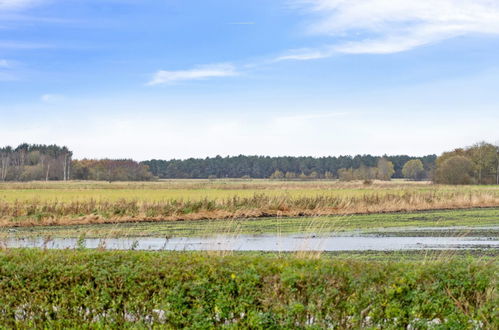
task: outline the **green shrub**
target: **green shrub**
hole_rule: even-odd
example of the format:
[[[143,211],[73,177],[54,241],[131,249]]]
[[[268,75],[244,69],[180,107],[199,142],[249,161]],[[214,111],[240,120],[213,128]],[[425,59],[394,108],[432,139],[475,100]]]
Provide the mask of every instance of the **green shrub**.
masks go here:
[[[79,249],[62,251],[24,250],[6,250],[0,253],[0,324],[9,328],[42,327],[145,327],[158,326],[172,328],[188,327],[193,328],[237,327],[250,328],[358,328],[362,327],[385,328],[430,328],[437,325],[446,328],[498,328],[497,263],[472,260],[455,259],[443,261],[382,262],[345,259],[301,259],[294,256],[244,255],[220,256],[203,253],[149,252],[114,252]]]

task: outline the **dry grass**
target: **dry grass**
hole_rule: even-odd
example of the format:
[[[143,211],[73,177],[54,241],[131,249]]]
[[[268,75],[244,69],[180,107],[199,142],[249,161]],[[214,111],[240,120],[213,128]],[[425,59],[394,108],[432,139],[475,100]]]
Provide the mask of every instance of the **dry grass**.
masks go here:
[[[235,195],[229,198],[206,198],[199,200],[174,199],[159,201],[148,201],[120,199],[115,201],[101,200],[44,201],[35,199],[10,202],[0,200],[0,226],[6,227],[17,226],[55,225],[157,221],[189,220],[294,216],[342,215],[444,209],[457,209],[479,207],[499,207],[499,194],[488,191],[449,191],[445,190],[415,191],[407,190],[394,193],[387,192],[379,193],[371,191],[365,194],[318,195],[311,197],[295,197],[288,195],[271,195],[263,193],[255,194],[250,197],[240,197]]]

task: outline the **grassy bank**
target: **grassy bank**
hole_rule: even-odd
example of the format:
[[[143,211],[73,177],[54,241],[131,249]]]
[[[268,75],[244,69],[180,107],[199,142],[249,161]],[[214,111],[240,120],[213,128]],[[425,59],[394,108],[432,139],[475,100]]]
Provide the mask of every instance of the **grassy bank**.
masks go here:
[[[313,182],[299,183],[289,182],[278,184],[268,181],[259,182],[257,188],[253,186],[243,190],[214,188],[210,186],[200,189],[194,188],[156,188],[175,185],[195,185],[192,181],[185,183],[175,181],[166,183],[130,183],[133,189],[123,188],[125,183],[116,184],[113,188],[94,189],[95,182],[87,189],[84,183],[47,183],[45,190],[42,183],[18,184],[5,184],[0,192],[0,226],[68,225],[73,224],[112,223],[138,221],[194,220],[295,216],[345,215],[364,213],[372,213],[484,207],[499,207],[499,187],[463,187],[433,186],[417,183],[413,184],[381,183],[365,187],[352,184]],[[225,183],[216,183],[204,182],[197,185],[220,185]],[[226,185],[233,187],[242,183],[229,181]],[[27,188],[28,184],[38,188]],[[159,186],[151,188],[155,184]]]
[[[109,326],[116,327],[160,325],[173,328],[186,327],[208,328],[213,327],[243,327],[266,328],[278,327],[353,328],[365,327],[404,328],[410,324],[417,328],[442,323],[448,328],[465,329],[480,325],[486,328],[497,328],[497,275],[499,271],[497,262],[458,258],[444,261],[368,261],[337,258],[306,259],[288,256],[242,255],[224,257],[197,253],[169,253],[74,251],[6,250],[0,253],[0,323],[7,327]]]
[[[131,237],[177,237],[200,236],[219,234],[234,235],[251,234],[331,233],[356,230],[369,231],[386,231],[390,228],[405,227],[454,227],[458,226],[477,227],[474,232],[470,229],[460,231],[457,236],[466,235],[469,230],[471,235],[482,226],[499,226],[499,208],[490,208],[486,209],[451,210],[441,211],[427,211],[407,213],[394,213],[316,217],[237,219],[185,221],[150,222],[136,222],[113,224],[96,224],[61,226],[50,226],[20,227],[13,230],[9,228],[0,229],[0,237],[77,237],[84,236],[88,238]],[[488,236],[497,235],[497,231],[487,233]],[[437,235],[443,235],[440,231]]]

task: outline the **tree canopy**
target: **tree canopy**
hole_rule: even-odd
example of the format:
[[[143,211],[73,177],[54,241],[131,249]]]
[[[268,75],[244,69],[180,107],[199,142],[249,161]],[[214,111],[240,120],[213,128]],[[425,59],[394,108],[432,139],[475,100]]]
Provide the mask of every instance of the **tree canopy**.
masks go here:
[[[389,175],[391,171],[387,167],[384,177],[403,178],[402,169],[407,160],[420,159],[428,172],[434,168],[436,155],[430,155],[422,157],[411,157],[406,155],[390,156],[379,156],[365,155],[330,157],[296,157],[286,156],[280,157],[258,156],[246,156],[240,155],[233,157],[223,157],[219,156],[200,159],[191,158],[184,160],[150,160],[142,163],[148,165],[152,173],[159,178],[206,178],[210,177],[225,178],[239,178],[247,176],[254,178],[269,178],[277,171],[283,174],[284,178],[299,178],[302,174],[306,177],[329,178],[338,177],[340,169],[358,169],[362,167],[378,167],[379,159],[385,159],[393,164],[393,175]]]
[[[404,166],[402,170],[403,177],[412,180],[420,180],[424,177],[425,173],[424,166],[420,159],[415,159],[407,162]]]
[[[484,184],[499,184],[499,146],[484,142],[480,142],[465,148],[459,148],[449,152],[444,152],[436,161],[436,169],[434,181],[438,183],[456,183],[463,184],[467,183]]]

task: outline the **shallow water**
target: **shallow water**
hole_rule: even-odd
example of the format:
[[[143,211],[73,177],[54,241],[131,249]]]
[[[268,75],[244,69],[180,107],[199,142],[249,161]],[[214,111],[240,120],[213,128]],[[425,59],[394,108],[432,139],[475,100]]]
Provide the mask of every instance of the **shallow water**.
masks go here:
[[[5,246],[11,248],[27,247],[31,248],[70,249],[80,246],[88,248],[103,248],[111,250],[163,250],[186,251],[202,250],[261,251],[364,251],[372,250],[381,251],[408,250],[417,250],[430,249],[434,250],[447,249],[499,249],[499,240],[495,237],[384,237],[362,236],[315,236],[303,235],[260,235],[256,236],[244,235],[236,236],[192,237],[169,238],[171,239],[150,237],[124,238],[112,238],[100,239],[90,238],[80,240],[76,238],[56,238],[49,240],[42,238],[10,238],[3,241]]]

